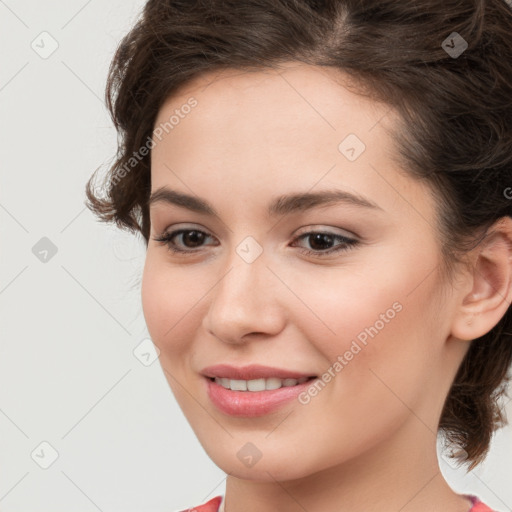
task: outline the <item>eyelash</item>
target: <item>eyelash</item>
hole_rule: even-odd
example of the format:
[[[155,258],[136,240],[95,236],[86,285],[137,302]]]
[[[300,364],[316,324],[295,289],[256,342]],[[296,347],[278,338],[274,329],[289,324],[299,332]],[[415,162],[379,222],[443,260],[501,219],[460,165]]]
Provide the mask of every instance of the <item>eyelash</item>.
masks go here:
[[[322,251],[306,249],[301,249],[300,252],[309,256],[313,255],[319,257],[343,252],[348,250],[352,247],[356,246],[360,241],[353,239],[334,233],[319,231],[312,231],[303,234],[295,238],[293,241],[294,242],[303,238],[317,234],[330,236],[337,240],[343,242],[340,246]],[[164,233],[152,239],[166,245],[168,250],[172,253],[177,253],[189,255],[198,252],[197,249],[188,250],[178,249],[172,239],[180,234],[192,232],[201,233],[207,236],[212,236],[203,231],[195,229],[185,229],[187,228]]]

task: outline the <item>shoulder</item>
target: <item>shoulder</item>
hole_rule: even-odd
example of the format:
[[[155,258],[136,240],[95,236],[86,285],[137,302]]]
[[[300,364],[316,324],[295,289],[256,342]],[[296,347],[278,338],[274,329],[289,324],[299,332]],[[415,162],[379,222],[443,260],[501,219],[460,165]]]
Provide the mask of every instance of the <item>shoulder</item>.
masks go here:
[[[478,496],[472,495],[465,495],[466,497],[470,499],[473,505],[470,511],[468,512],[497,512],[492,509],[481,501]]]
[[[175,512],[223,512],[220,506],[222,502],[223,498],[222,496],[217,496],[202,504],[180,511]]]
[[[202,504],[180,511],[175,512],[223,512],[223,507],[221,508],[223,496],[217,496]],[[477,496],[473,495],[466,495],[466,497],[470,499],[473,505],[469,512],[498,512],[494,511],[480,500]]]

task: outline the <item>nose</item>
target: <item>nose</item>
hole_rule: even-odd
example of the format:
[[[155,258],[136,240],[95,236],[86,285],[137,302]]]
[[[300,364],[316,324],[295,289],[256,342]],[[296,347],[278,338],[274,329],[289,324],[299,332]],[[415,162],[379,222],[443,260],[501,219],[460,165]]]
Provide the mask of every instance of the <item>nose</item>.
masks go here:
[[[278,334],[284,327],[286,319],[284,308],[279,299],[283,292],[283,285],[276,276],[267,266],[263,254],[250,264],[243,260],[237,254],[230,260],[226,270],[209,294],[210,304],[203,321],[203,326],[209,333],[225,343],[234,344],[246,343],[248,335],[266,337]]]

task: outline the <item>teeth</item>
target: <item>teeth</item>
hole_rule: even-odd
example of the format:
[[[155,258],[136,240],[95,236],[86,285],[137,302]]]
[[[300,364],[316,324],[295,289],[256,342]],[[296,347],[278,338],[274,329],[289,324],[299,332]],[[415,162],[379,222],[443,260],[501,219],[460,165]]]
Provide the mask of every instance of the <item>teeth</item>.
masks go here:
[[[274,378],[264,378],[249,380],[234,380],[226,378],[219,378],[215,378],[215,382],[225,388],[237,391],[252,391],[254,392],[259,391],[279,389],[279,388],[293,386],[300,384],[308,380],[308,377],[303,377],[299,379],[294,379],[288,378],[284,379]]]
[[[258,379],[246,381],[243,382],[247,382],[247,386],[246,389],[250,391],[262,391],[266,389],[266,380],[263,378],[259,379]]]

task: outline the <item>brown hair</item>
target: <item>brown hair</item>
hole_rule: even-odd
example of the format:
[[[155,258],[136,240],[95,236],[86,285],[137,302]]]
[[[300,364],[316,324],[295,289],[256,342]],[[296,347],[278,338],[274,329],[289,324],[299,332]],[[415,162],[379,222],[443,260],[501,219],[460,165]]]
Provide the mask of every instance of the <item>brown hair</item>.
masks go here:
[[[152,135],[157,114],[165,100],[192,79],[212,70],[230,69],[251,70],[277,67],[280,62],[292,61],[337,68],[359,85],[358,91],[392,107],[400,114],[401,125],[394,137],[405,168],[413,176],[430,184],[438,202],[440,243],[448,270],[469,247],[466,242],[485,232],[499,218],[512,215],[511,189],[512,181],[512,11],[504,0],[185,0],[149,0],[132,30],[122,39],[109,70],[105,99],[120,139],[117,156],[102,184],[107,190],[106,198],[98,196],[91,178],[87,184],[87,206],[102,220],[143,235],[147,246],[149,235],[150,153],[140,151]],[[438,427],[450,443],[466,451],[470,469],[483,460],[494,431],[506,422],[497,400],[504,395],[512,358],[512,313],[510,309],[489,333],[472,342],[446,399]]]

